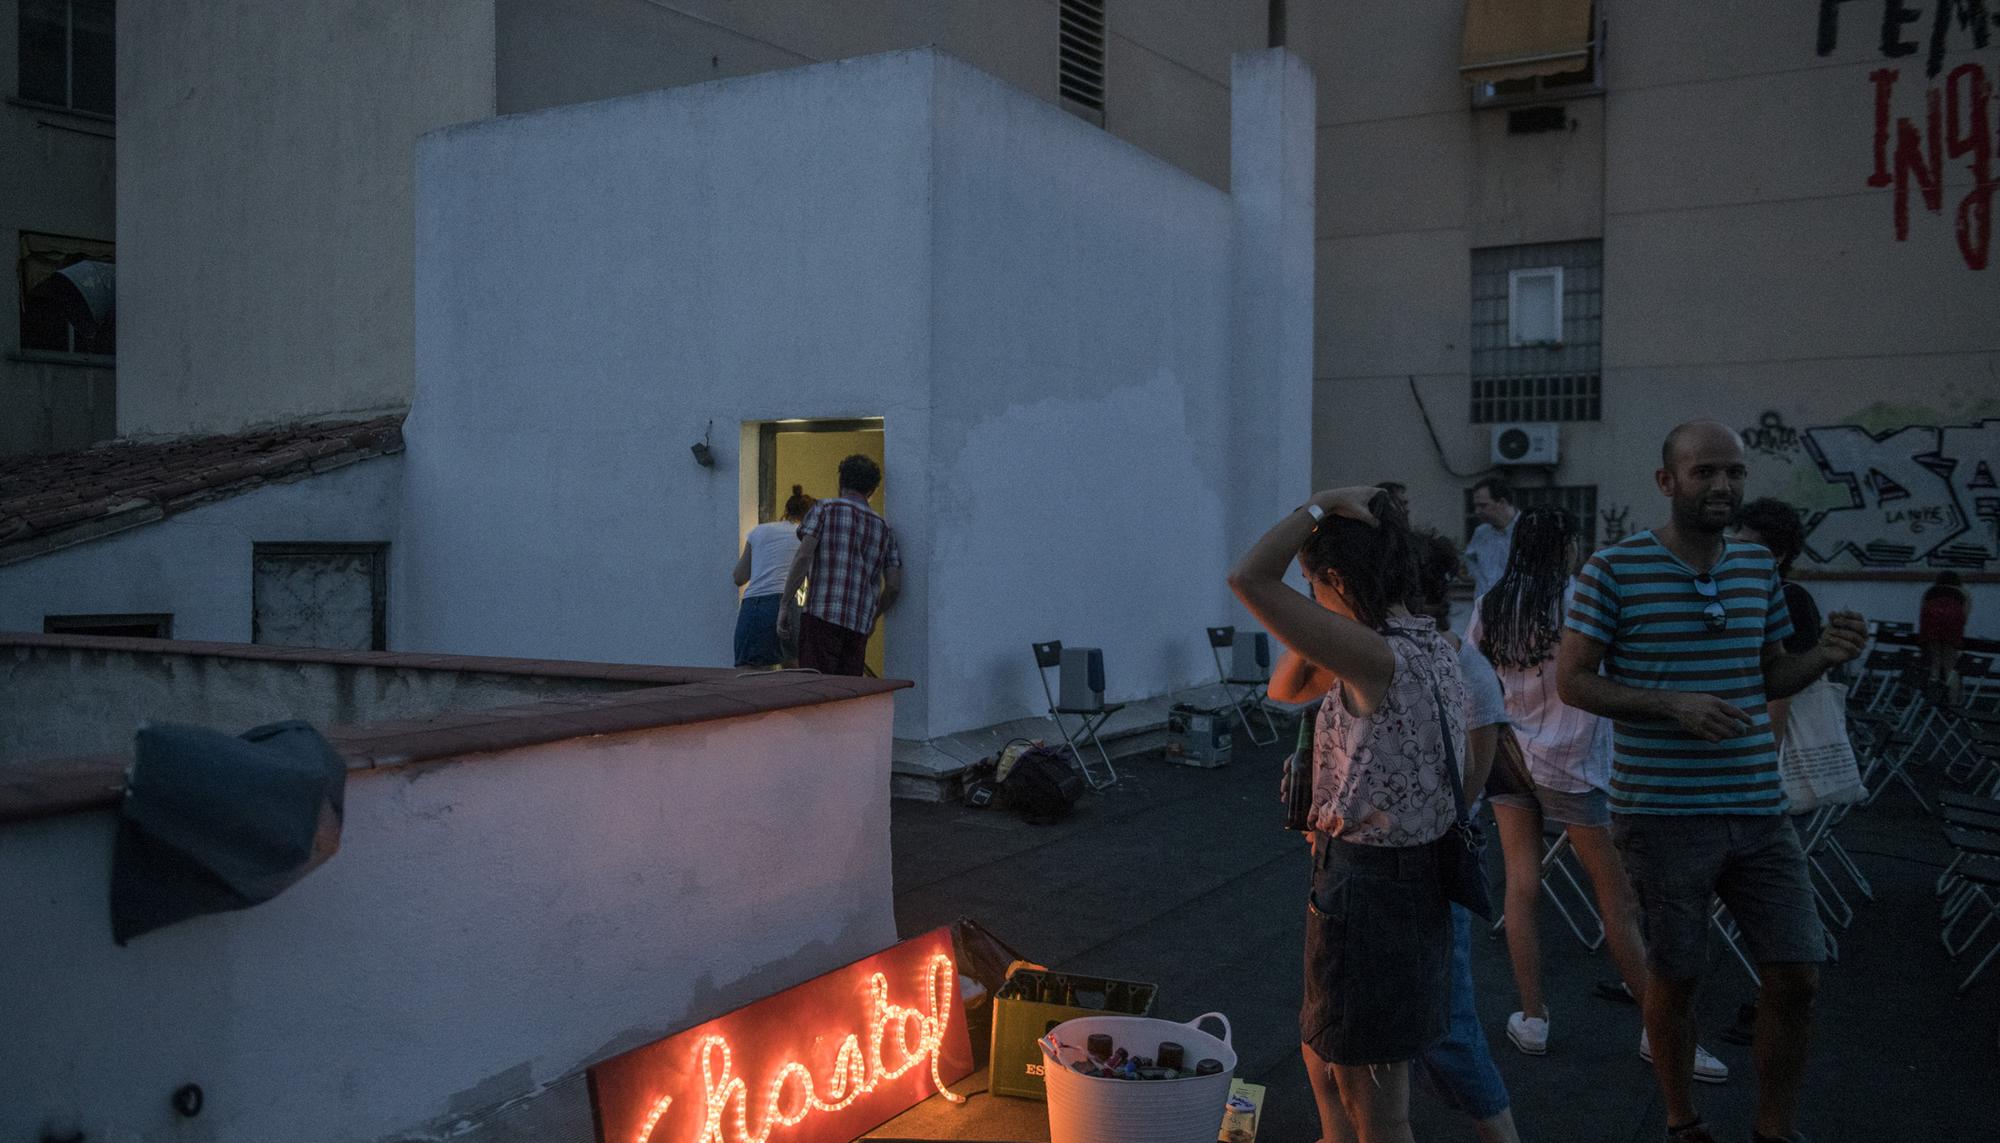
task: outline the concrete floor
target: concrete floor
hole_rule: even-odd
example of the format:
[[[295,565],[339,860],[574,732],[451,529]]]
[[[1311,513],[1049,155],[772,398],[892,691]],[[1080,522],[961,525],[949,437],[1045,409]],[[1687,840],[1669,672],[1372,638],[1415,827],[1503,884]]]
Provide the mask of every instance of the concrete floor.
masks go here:
[[[1230,1016],[1243,1078],[1270,1086],[1260,1143],[1306,1143],[1318,1137],[1317,1123],[1296,1041],[1306,856],[1302,839],[1281,829],[1275,777],[1281,749],[1241,751],[1229,768],[1202,771],[1145,759],[1120,764],[1125,779],[1107,793],[1088,795],[1069,821],[1034,827],[1003,811],[897,801],[893,815],[898,923],[906,936],[964,916],[978,920],[1030,958],[1064,969],[1159,984],[1158,1016],[1183,1020],[1213,1009]],[[1904,792],[1852,817],[1841,833],[1878,892],[1840,939],[1843,960],[1826,971],[1801,1125],[1817,1143],[1847,1140],[1991,1141],[2000,1138],[2000,966],[1964,999],[1953,994],[1968,965],[1947,961],[1938,943],[1933,881],[1947,852],[1936,828]],[[1541,912],[1545,973],[1554,1022],[1549,1056],[1531,1059],[1510,1048],[1501,1032],[1515,999],[1503,940],[1475,935],[1474,960],[1480,1007],[1526,1140],[1651,1141],[1663,1138],[1662,1111],[1650,1070],[1637,1058],[1637,1009],[1595,997],[1593,983],[1614,975],[1604,953],[1587,953],[1546,906]],[[1737,1073],[1729,1085],[1698,1089],[1699,1102],[1722,1139],[1747,1139],[1753,1092],[1749,1052],[1716,1036],[1751,992],[1747,977],[1718,946],[1702,1004],[1704,1040]],[[981,1094],[959,1107],[933,1100],[877,1131],[876,1138],[1048,1139],[1042,1104]],[[1424,1140],[1472,1140],[1471,1127],[1420,1086],[1413,1100],[1416,1136]],[[983,1090],[983,1074],[958,1087]]]

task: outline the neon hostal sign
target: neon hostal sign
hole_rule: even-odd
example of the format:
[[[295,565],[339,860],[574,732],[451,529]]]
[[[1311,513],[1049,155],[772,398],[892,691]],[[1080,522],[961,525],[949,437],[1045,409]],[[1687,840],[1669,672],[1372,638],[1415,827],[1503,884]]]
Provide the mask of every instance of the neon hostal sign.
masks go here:
[[[949,928],[941,928],[591,1068],[588,1079],[601,1143],[841,1143],[855,1138],[971,1072],[971,1050],[964,1024],[957,1017],[957,976]]]

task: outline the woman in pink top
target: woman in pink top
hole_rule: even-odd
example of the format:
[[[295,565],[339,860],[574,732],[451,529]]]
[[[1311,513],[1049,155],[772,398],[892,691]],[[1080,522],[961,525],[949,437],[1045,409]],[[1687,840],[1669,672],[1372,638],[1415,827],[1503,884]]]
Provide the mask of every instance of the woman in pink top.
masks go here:
[[[1595,893],[1609,949],[1627,997],[1642,998],[1647,982],[1645,952],[1632,889],[1610,834],[1609,782],[1611,728],[1604,719],[1564,704],[1557,693],[1555,658],[1572,578],[1583,559],[1576,522],[1564,509],[1538,506],[1520,516],[1508,564],[1491,591],[1476,601],[1466,640],[1477,644],[1499,674],[1508,715],[1531,781],[1528,788],[1493,792],[1490,799],[1502,845],[1506,877],[1504,920],[1511,961],[1522,1008],[1510,1016],[1506,1030],[1510,1042],[1525,1055],[1547,1054],[1551,1012],[1543,996],[1537,910],[1543,871],[1545,820],[1563,827]],[[1726,1065],[1698,1045],[1693,1077],[1704,1082],[1725,1082],[1730,1074]],[[1650,1061],[1650,1047],[1642,1030],[1639,1055]]]
[[[1405,603],[1417,590],[1415,548],[1405,514],[1387,492],[1363,486],[1322,492],[1272,527],[1232,569],[1229,584],[1253,615],[1289,649],[1274,672],[1273,694],[1325,692],[1314,743],[1312,812],[1314,861],[1308,900],[1301,1040],[1326,1143],[1409,1143],[1409,1062],[1446,1035],[1451,931],[1436,845],[1457,816],[1444,743],[1465,743],[1465,693],[1454,649],[1429,619],[1413,616]],[[1315,595],[1308,599],[1282,582],[1294,558],[1306,573]]]

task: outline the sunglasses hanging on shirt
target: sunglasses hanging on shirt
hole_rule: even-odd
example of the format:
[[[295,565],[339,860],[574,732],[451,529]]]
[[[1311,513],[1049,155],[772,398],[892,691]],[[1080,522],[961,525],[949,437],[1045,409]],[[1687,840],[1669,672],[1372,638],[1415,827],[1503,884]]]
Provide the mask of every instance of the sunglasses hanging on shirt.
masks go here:
[[[1727,624],[1727,613],[1720,601],[1718,584],[1708,572],[1695,576],[1694,582],[1697,593],[1708,601],[1702,612],[1709,631],[1722,631]]]

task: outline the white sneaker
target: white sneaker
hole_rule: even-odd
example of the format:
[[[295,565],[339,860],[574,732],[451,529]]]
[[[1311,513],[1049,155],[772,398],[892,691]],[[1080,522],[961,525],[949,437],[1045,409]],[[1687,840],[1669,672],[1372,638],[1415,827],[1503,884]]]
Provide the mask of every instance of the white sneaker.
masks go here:
[[[1514,1012],[1508,1019],[1507,1036],[1517,1049],[1526,1054],[1539,1056],[1546,1055],[1549,1024],[1547,1017],[1528,1017],[1522,1012]]]
[[[1728,1083],[1729,1067],[1697,1043],[1692,1077],[1695,1081],[1714,1084]],[[1649,1064],[1654,1061],[1647,1034],[1642,1028],[1639,1049],[1640,1058]]]

